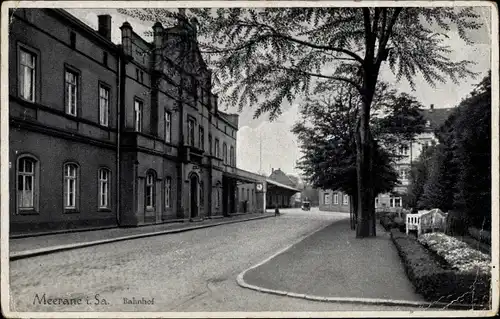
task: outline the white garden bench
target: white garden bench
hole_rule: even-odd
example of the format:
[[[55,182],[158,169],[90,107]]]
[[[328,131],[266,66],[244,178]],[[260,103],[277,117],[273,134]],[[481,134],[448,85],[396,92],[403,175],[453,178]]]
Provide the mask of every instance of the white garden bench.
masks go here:
[[[446,223],[446,218],[447,214],[438,209],[433,209],[428,211],[423,209],[416,214],[406,214],[406,234],[408,234],[410,230],[417,230],[417,234],[419,235],[423,232],[431,231],[432,232],[437,231],[435,230],[445,231]]]

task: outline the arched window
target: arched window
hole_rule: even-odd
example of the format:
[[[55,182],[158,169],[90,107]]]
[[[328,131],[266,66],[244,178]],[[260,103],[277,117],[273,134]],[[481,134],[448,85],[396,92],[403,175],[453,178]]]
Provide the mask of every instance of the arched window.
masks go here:
[[[100,168],[99,171],[98,175],[99,181],[99,208],[103,209],[110,208],[110,181],[111,173],[109,169],[105,168]]]
[[[148,172],[146,176],[146,208],[149,209],[154,209],[155,205],[155,174],[152,172]]]
[[[37,168],[38,162],[35,158],[28,156],[23,156],[18,159],[17,172],[17,205],[19,210],[35,210],[38,196],[37,192],[38,178]]]
[[[77,210],[78,188],[78,184],[79,172],[78,165],[74,163],[69,163],[64,165],[64,208],[70,210]]]
[[[171,206],[171,195],[172,185],[172,181],[171,177],[167,177],[165,181],[165,206],[166,208],[170,208]]]

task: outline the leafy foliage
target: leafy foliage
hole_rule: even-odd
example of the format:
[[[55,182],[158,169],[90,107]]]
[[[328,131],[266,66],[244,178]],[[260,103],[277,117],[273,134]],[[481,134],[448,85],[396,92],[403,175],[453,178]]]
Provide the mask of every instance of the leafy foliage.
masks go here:
[[[360,102],[355,99],[353,94],[344,85],[344,91],[336,92],[336,96],[330,95],[325,99],[323,91],[319,98],[310,98],[302,105],[301,112],[302,119],[294,125],[292,132],[297,135],[304,155],[297,165],[315,187],[335,190],[340,189],[352,196],[357,190],[356,171],[356,149],[354,142],[356,111],[356,103]],[[377,141],[373,141],[375,148],[374,165],[375,183],[375,190],[376,194],[390,191],[398,183],[397,174],[393,167],[392,162],[396,156],[386,148],[379,145]],[[389,132],[396,135],[401,133],[398,129],[393,130],[393,117],[411,125],[415,124],[405,119],[404,114],[396,107],[392,106],[395,112],[388,115],[386,120],[374,119],[378,127],[383,131],[383,135],[387,137]],[[399,101],[392,93],[389,95],[393,101]],[[389,110],[390,105],[383,106]],[[404,94],[400,96],[406,97],[408,95]]]
[[[297,96],[307,95],[319,83],[349,83],[360,90],[363,74],[379,70],[365,70],[370,64],[379,65],[385,60],[398,79],[404,78],[414,85],[414,77],[420,73],[430,84],[445,82],[447,77],[456,82],[461,78],[473,75],[470,61],[453,61],[448,57],[452,50],[444,44],[446,34],[435,31],[437,26],[448,32],[454,26],[465,43],[471,44],[466,31],[482,27],[477,14],[472,7],[452,8],[435,7],[375,8],[318,7],[314,8],[251,8],[187,9],[186,16],[197,18],[200,47],[212,66],[227,102],[243,107],[256,105],[255,118],[267,112],[272,120],[281,114],[281,106],[284,101],[292,102]],[[120,12],[145,21],[158,21],[166,25],[172,25],[179,17],[174,9],[119,9]]]
[[[411,185],[409,190],[412,200],[412,204],[420,208],[433,208],[437,207],[444,210],[456,210],[463,211],[477,228],[489,227],[491,219],[491,75],[490,72],[477,86],[468,98],[463,101],[453,112],[437,133],[440,144],[428,152],[424,152],[415,165],[411,180]]]
[[[370,114],[382,64],[386,62],[398,79],[404,78],[414,87],[414,77],[419,73],[431,85],[450,79],[457,83],[459,79],[474,75],[470,61],[452,61],[449,57],[451,49],[444,44],[445,34],[434,30],[435,24],[447,32],[454,26],[463,40],[470,45],[467,31],[481,28],[473,7],[395,7],[355,8],[339,7],[304,8],[245,8],[189,9],[199,22],[200,48],[209,56],[209,62],[215,69],[214,79],[222,90],[224,103],[238,106],[240,110],[245,106],[256,106],[254,117],[267,113],[272,121],[281,114],[283,102],[291,103],[298,97],[307,99],[316,86],[327,84],[333,85],[348,84],[356,90],[362,102],[356,116],[355,139],[359,202],[358,214],[363,215],[357,236],[362,237],[375,235],[375,220],[372,202],[375,191],[374,178],[371,174],[377,157],[377,148],[372,149],[373,138],[369,126]],[[121,11],[144,20],[159,20],[168,24],[172,17],[168,9],[158,9],[152,14],[139,9]]]

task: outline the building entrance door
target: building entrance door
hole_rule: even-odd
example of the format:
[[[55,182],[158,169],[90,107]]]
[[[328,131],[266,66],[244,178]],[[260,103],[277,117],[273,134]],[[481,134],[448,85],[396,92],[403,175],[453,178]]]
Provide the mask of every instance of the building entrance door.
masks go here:
[[[198,178],[194,173],[190,178],[190,217],[193,218],[198,217]]]

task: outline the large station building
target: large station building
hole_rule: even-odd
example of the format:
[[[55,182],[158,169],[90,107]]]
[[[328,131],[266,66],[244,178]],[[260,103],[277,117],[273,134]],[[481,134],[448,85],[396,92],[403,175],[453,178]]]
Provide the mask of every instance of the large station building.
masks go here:
[[[134,32],[133,26],[126,22],[121,27],[121,45],[111,42],[111,15],[98,16],[98,30],[93,29],[62,9],[18,9],[12,11],[9,32],[9,158],[10,216],[11,234],[100,227],[133,226],[224,217],[240,213],[264,212],[266,205],[267,178],[237,168],[236,150],[237,146],[238,115],[225,113],[219,109],[217,95],[212,93],[211,72],[204,62],[197,45],[196,22],[180,18],[176,25],[167,27],[157,23],[152,27],[153,41],[149,42]]]

